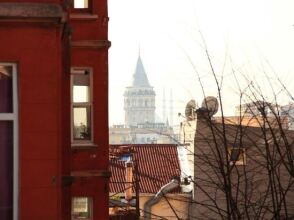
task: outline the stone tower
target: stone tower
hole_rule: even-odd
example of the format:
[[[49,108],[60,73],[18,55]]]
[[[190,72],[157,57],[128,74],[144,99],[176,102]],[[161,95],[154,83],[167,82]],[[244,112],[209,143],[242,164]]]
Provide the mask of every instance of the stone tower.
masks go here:
[[[131,86],[127,87],[124,94],[124,99],[125,121],[125,126],[135,126],[138,124],[149,122],[148,123],[155,123],[155,93],[152,86],[150,86],[144,67],[142,63],[141,57],[139,55],[138,59],[136,69],[133,77]]]

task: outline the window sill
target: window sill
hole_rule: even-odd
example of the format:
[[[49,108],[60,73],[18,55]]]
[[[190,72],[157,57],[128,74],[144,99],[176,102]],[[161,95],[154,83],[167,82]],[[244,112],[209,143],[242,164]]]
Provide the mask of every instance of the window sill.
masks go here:
[[[111,172],[108,170],[84,170],[82,171],[73,171],[71,172],[71,176],[75,178],[92,177],[105,177],[109,178],[111,176]]]
[[[71,149],[74,150],[90,150],[97,149],[98,145],[97,145],[93,143],[72,143],[71,145]]]
[[[70,15],[70,19],[73,20],[97,20],[99,16],[97,14],[83,13],[71,13]]]
[[[236,162],[230,161],[230,165],[233,166],[233,165],[240,166],[246,165],[247,164],[242,161],[234,161]]]

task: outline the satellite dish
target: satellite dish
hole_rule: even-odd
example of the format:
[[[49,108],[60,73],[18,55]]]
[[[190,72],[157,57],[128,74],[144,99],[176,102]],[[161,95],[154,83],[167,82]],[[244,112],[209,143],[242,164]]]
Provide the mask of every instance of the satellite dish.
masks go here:
[[[194,99],[190,100],[186,105],[185,112],[185,116],[188,121],[193,120],[195,119],[196,103]]]
[[[218,110],[218,102],[217,98],[216,98],[212,96],[207,96],[202,102],[202,108],[203,108],[207,109],[209,113],[208,113],[211,118],[214,114],[216,114]]]

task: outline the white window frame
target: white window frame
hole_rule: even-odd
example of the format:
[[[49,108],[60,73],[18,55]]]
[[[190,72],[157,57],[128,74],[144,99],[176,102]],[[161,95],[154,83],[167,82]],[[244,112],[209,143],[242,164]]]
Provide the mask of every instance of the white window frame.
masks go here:
[[[71,100],[71,146],[73,147],[86,146],[96,146],[94,143],[94,133],[93,131],[94,125],[93,115],[94,117],[93,110],[93,69],[89,67],[72,67],[71,70],[70,90]],[[76,140],[75,141],[73,132],[74,124],[74,118],[73,111],[74,107],[90,107],[90,126],[91,136],[90,140]],[[89,93],[90,98],[88,103],[74,103],[73,100],[73,88],[74,84],[73,79],[73,75],[86,74],[86,71],[89,75],[90,84],[89,87]]]
[[[71,207],[71,220],[92,220],[93,218],[93,198],[88,196],[74,196],[73,198],[72,196]],[[88,218],[77,218],[73,216],[73,209],[74,199],[77,198],[87,198],[88,200],[88,205],[89,213],[90,217]]]
[[[18,220],[19,218],[19,146],[19,135],[18,114],[18,88],[17,67],[17,63],[0,62],[0,65],[7,66],[11,66],[12,68],[12,76],[13,82],[12,80],[13,96],[13,112],[11,113],[0,113],[0,121],[11,121],[13,124],[13,220]]]
[[[246,165],[246,152],[245,148],[238,148],[230,147],[228,151],[229,161],[230,159],[230,165]],[[233,149],[239,150],[243,152],[240,153],[243,154],[243,160],[241,159],[235,161],[231,161],[231,153]]]

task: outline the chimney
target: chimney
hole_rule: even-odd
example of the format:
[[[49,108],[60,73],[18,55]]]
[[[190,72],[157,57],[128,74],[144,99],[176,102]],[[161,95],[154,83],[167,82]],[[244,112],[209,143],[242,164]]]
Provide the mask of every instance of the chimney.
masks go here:
[[[126,171],[126,176],[125,193],[125,198],[128,202],[129,201],[131,200],[133,195],[132,191],[133,183],[132,184],[133,180],[133,162],[129,160],[125,163]]]

